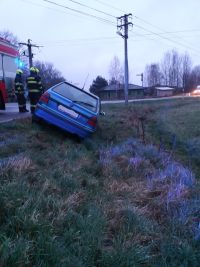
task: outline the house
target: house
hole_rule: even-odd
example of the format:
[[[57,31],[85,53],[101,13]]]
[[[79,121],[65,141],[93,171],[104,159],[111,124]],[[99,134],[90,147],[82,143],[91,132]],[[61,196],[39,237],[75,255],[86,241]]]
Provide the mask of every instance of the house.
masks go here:
[[[175,88],[167,87],[155,87],[155,94],[157,97],[161,97],[172,96],[174,94],[175,90]]]
[[[99,96],[101,100],[110,100],[123,99],[125,98],[124,93],[124,84],[113,84],[102,88],[102,89],[98,91],[97,95]],[[141,86],[136,85],[132,84],[129,84],[128,89],[128,95],[129,99],[140,98],[142,98],[144,95],[144,88]]]

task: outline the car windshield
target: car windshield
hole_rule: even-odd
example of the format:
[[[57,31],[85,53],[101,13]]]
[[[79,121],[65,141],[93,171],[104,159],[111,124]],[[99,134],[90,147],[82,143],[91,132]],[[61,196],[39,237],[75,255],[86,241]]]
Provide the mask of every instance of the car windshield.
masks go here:
[[[97,110],[98,99],[86,93],[86,92],[71,85],[66,83],[62,83],[54,87],[52,90],[57,93],[69,99],[75,103],[77,103],[82,106],[92,111],[96,112]]]

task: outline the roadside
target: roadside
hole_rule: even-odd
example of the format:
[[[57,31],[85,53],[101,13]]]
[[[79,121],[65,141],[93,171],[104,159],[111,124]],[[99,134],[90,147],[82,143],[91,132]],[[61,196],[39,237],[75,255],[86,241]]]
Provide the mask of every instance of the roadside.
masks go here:
[[[198,172],[193,173],[190,168],[191,163],[199,169],[200,142],[199,133],[200,118],[198,115],[200,111],[199,99],[188,98],[171,101],[138,102],[127,107],[123,104],[111,105],[105,105],[104,109],[107,115],[100,118],[98,129],[95,134],[86,140],[76,141],[56,129],[49,131],[43,127],[20,120],[15,123],[6,123],[1,125],[0,154],[1,218],[0,222],[2,243],[0,253],[0,266],[14,266],[19,263],[23,266],[92,266],[161,267],[166,266],[170,267],[181,266],[199,266],[200,252],[200,233],[199,226],[200,186]],[[144,128],[144,132],[140,133],[141,125],[141,115]]]
[[[19,119],[29,117],[31,116],[30,112],[24,113],[19,113],[18,110],[18,104],[14,102],[10,103],[7,103],[6,106],[6,110],[4,111],[0,110],[0,123],[8,122],[13,120],[15,119]],[[134,102],[140,102],[151,101],[155,101],[171,99],[176,99],[180,98],[191,97],[187,95],[185,96],[175,96],[169,97],[153,98],[135,99],[133,99],[129,100],[129,103]],[[124,103],[124,100],[114,100],[112,101],[101,101],[102,104],[111,104],[120,103]],[[27,103],[27,107],[30,111],[30,105],[31,104]]]
[[[19,113],[18,111],[18,107],[17,103],[7,103],[6,106],[6,110],[0,110],[0,123],[3,123],[11,121],[15,119],[19,119],[29,117],[31,116],[31,114],[30,112],[24,113]],[[27,109],[30,110],[30,106],[28,102],[27,105]]]
[[[193,97],[195,96],[191,96],[187,94],[185,95],[181,95],[166,97],[158,97],[137,99],[129,99],[128,102],[136,102],[151,101],[157,101],[161,100],[174,99],[185,98],[189,97]],[[107,101],[101,101],[102,104],[108,104],[111,103],[109,104],[113,103],[111,104],[118,103],[122,103],[126,100],[109,100]]]

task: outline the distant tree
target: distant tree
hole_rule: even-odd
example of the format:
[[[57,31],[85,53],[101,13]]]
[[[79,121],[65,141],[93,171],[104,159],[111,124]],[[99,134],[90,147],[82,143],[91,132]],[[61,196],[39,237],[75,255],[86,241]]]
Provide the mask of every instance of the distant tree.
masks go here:
[[[190,86],[188,87],[193,88],[194,88],[198,85],[200,85],[200,65],[196,65],[198,66],[195,66],[192,70],[190,74],[189,83]]]
[[[162,78],[162,84],[167,85],[165,86],[169,86],[170,68],[171,61],[170,52],[166,52],[168,53],[165,53],[164,57],[161,62],[161,66]]]
[[[95,94],[97,94],[99,90],[108,85],[108,83],[106,79],[100,76],[97,76],[95,80],[93,80],[93,82],[89,89],[89,91]]]
[[[167,86],[175,86],[177,79],[177,74],[178,76],[177,70],[177,66],[178,58],[177,60],[178,55],[176,51],[174,50],[172,50],[165,53],[163,59],[161,63],[162,75],[163,80],[163,84]]]
[[[189,80],[191,68],[191,60],[189,55],[187,54],[180,55],[176,50],[173,50],[166,52],[163,59],[161,63],[161,68],[163,81],[161,82],[165,85],[170,86],[182,87],[187,90],[187,89],[189,85]]]
[[[119,58],[116,55],[111,62],[110,65],[109,70],[110,80],[109,84],[123,84],[124,82],[123,69],[120,62]]]
[[[183,54],[179,54],[176,50],[172,50],[165,53],[162,60],[160,64],[156,63],[146,66],[145,71],[145,84],[150,87],[158,84],[166,86],[170,86],[179,88],[183,88],[184,91],[188,91],[191,87],[200,82],[200,65],[191,71],[192,62],[190,57],[187,53]]]
[[[8,30],[4,30],[0,31],[0,37],[8,41],[12,44],[16,46],[18,46],[19,41],[17,36],[16,36],[11,32]]]
[[[162,84],[161,83],[161,76],[162,76],[160,71],[160,67],[158,63],[154,63],[150,65],[148,65],[146,66],[145,71],[145,85],[149,86],[147,87],[152,87],[158,85]]]
[[[52,86],[60,82],[61,82],[65,81],[65,79],[62,75],[60,71],[59,71],[54,67],[52,63],[36,61],[34,62],[34,66],[38,68],[40,72],[39,75],[40,75],[42,80],[42,84],[44,85],[45,90],[46,90]]]
[[[184,91],[189,91],[190,87],[191,68],[192,64],[190,57],[186,52],[182,57],[182,69],[181,74],[182,82],[182,86]]]

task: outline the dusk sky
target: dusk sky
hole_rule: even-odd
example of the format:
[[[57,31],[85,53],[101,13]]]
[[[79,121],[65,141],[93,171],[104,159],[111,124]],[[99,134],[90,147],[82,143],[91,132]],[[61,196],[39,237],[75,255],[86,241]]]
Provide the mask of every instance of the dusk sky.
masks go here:
[[[165,52],[172,49],[176,49],[180,53],[188,52],[191,57],[194,66],[200,64],[200,15],[199,17],[200,4],[200,0],[125,0],[121,1],[117,0],[78,0],[74,1],[70,0],[54,0],[50,1],[42,0],[0,0],[0,31],[8,30],[18,37],[21,42],[27,42],[27,39],[31,39],[32,43],[44,46],[39,49],[34,49],[34,60],[39,60],[53,63],[55,67],[60,71],[66,79],[82,87],[87,77],[86,90],[92,82],[99,74],[109,80],[109,67],[112,60],[116,55],[119,59],[123,67],[124,62],[124,41],[120,36],[116,34],[116,17],[122,16],[126,13],[132,13],[132,19],[133,27],[129,30],[128,49],[130,83],[141,84],[140,79],[137,74],[144,72],[146,64],[160,62]],[[84,15],[81,11],[91,15]],[[107,21],[99,20],[101,18]]]

